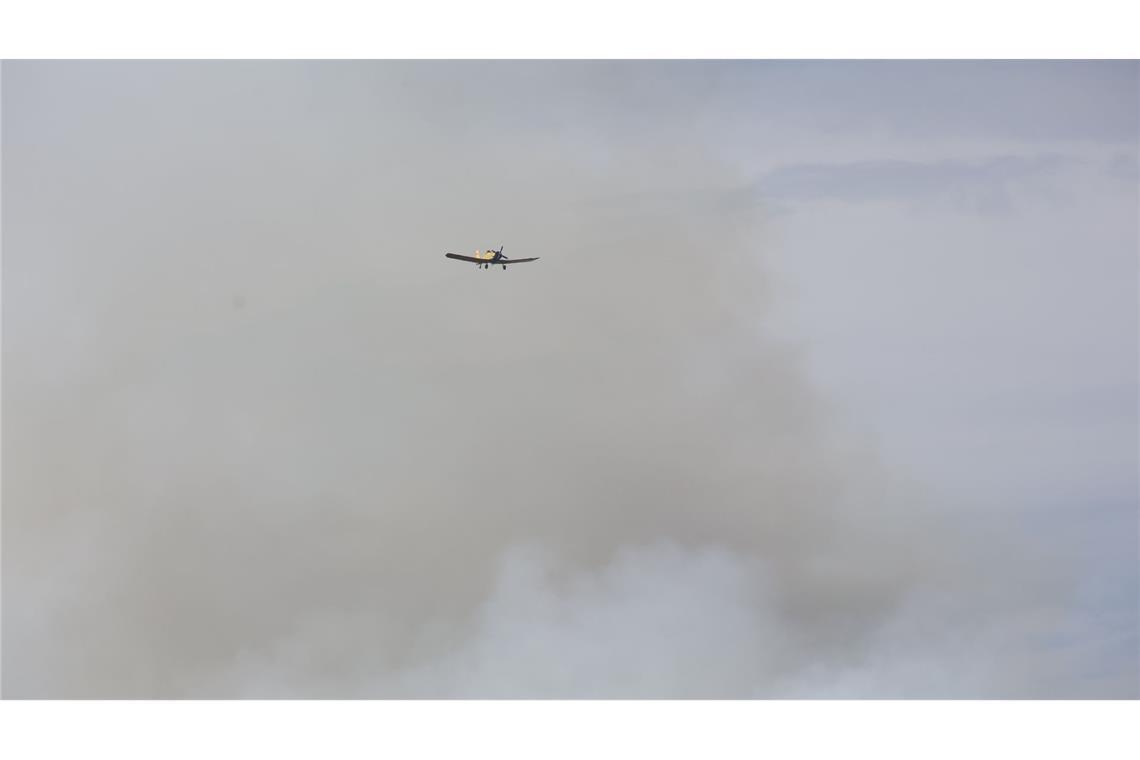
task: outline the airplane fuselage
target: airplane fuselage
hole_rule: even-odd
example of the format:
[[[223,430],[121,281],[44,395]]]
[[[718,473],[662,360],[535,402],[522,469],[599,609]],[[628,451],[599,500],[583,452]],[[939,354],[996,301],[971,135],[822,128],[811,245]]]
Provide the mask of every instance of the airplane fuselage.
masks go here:
[[[486,263],[478,265],[484,268],[488,268],[492,265],[501,264],[505,267],[509,260],[503,254],[501,249],[497,251],[491,249],[482,252],[476,251],[475,258],[483,259]]]

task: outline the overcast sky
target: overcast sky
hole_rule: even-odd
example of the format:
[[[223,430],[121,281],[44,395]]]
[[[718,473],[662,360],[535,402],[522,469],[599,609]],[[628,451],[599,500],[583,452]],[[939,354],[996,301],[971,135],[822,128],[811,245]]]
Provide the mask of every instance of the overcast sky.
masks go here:
[[[3,695],[13,697],[1140,697],[1138,354],[1140,84],[1136,62],[5,63],[2,76],[3,326]],[[441,255],[497,246],[540,262],[484,272]]]

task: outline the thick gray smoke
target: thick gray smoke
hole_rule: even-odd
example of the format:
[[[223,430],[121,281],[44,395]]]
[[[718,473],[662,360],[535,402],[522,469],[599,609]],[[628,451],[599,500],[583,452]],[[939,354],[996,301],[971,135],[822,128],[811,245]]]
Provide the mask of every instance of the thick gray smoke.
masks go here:
[[[3,81],[4,315],[3,685],[6,696],[101,697],[210,696],[830,696],[1039,694],[1057,690],[1054,674],[1005,657],[1050,608],[1031,599],[1066,593],[1027,558],[996,579],[978,568],[995,549],[970,540],[879,464],[873,446],[844,434],[805,377],[797,351],[765,330],[774,285],[762,266],[774,236],[750,182],[720,161],[712,127],[731,114],[715,66],[502,64],[75,64],[5,64]],[[441,254],[503,244],[507,255],[543,257],[536,264],[480,272]],[[1034,620],[1002,614],[1010,582]]]

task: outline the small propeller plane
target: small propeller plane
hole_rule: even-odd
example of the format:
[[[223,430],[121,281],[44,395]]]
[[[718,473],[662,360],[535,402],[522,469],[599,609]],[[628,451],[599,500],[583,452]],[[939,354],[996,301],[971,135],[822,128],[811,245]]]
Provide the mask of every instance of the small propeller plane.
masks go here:
[[[448,252],[444,255],[448,258],[476,263],[477,268],[487,269],[492,265],[499,264],[506,270],[508,264],[522,263],[536,261],[539,257],[515,259],[510,259],[502,254],[503,245],[497,251],[489,249],[484,251],[476,250],[473,256],[466,256]]]

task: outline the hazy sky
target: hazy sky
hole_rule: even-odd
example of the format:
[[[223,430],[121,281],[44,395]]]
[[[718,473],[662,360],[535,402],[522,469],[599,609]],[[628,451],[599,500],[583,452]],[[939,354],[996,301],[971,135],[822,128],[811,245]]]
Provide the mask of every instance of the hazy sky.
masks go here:
[[[3,695],[13,697],[1140,697],[1138,355],[1140,70],[1135,62],[795,62],[3,63],[2,76],[3,328]],[[535,264],[485,271],[441,256],[503,244],[508,256],[542,256]]]

